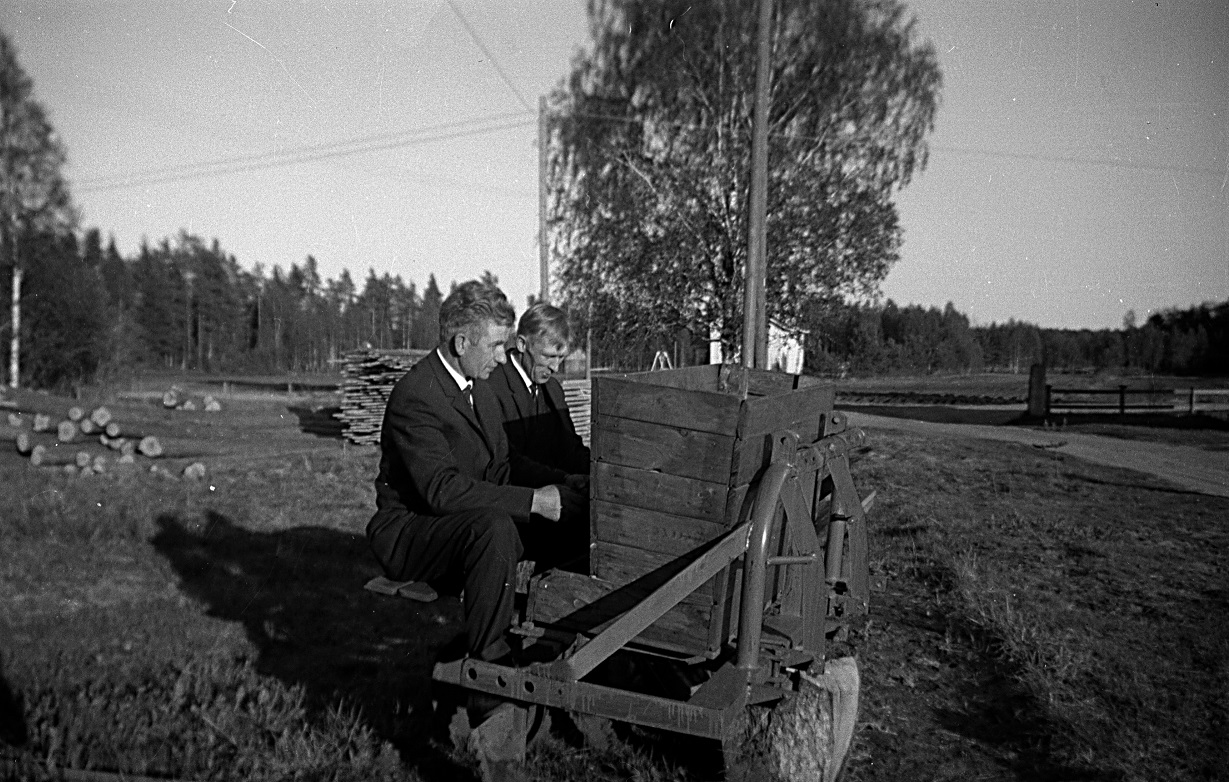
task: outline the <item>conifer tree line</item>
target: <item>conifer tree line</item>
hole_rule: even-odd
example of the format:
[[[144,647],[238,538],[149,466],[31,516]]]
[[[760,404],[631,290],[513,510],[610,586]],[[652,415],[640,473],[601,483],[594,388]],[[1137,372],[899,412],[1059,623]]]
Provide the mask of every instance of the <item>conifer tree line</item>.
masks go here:
[[[1229,302],[1156,312],[1139,325],[1133,312],[1126,313],[1122,329],[1053,329],[1015,320],[976,327],[949,302],[943,309],[914,305],[900,306],[890,300],[883,304],[855,305],[814,304],[808,313],[809,330],[806,336],[806,364],[809,371],[820,373],[888,374],[892,373],[1027,372],[1033,363],[1042,363],[1056,371],[1216,376],[1229,374]]]
[[[346,269],[334,279],[323,279],[312,256],[284,271],[279,267],[246,269],[214,239],[208,242],[188,232],[143,245],[130,258],[120,254],[113,239],[104,244],[99,229],[88,229],[80,238],[73,232],[22,234],[18,253],[26,270],[22,291],[21,385],[49,388],[66,388],[150,368],[214,372],[276,373],[336,371],[338,358],[350,351],[367,347],[388,349],[429,348],[438,340],[438,307],[445,294],[432,274],[423,289],[397,275],[369,273],[360,290]],[[6,275],[0,285],[7,302],[10,284]]]
[[[254,266],[247,270],[215,240],[208,241],[186,232],[143,245],[127,258],[94,227],[79,237],[73,232],[22,234],[18,254],[25,262],[22,361],[23,385],[61,389],[124,376],[142,368],[245,373],[334,372],[339,358],[356,349],[429,349],[437,343],[439,306],[445,294],[432,273],[423,289],[399,276],[369,270],[360,290],[347,269],[332,279],[322,278],[312,255],[288,268]],[[806,372],[818,375],[914,374],[991,371],[1026,372],[1033,363],[1044,362],[1051,370],[1206,375],[1229,375],[1229,302],[1156,312],[1141,324],[1128,312],[1121,329],[1079,330],[1045,328],[1017,320],[977,327],[950,302],[943,308],[896,304],[835,304],[826,298],[806,308]],[[598,327],[593,333],[596,365],[625,370],[646,369],[656,349],[669,349],[678,335],[650,333],[616,335]],[[9,276],[0,274],[0,294],[8,301]],[[646,349],[632,352],[632,342]]]

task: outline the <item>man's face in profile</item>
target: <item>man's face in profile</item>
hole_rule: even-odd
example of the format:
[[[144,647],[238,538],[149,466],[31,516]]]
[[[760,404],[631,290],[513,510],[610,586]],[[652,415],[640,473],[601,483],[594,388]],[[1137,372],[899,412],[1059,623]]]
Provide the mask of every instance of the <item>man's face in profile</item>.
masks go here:
[[[533,383],[540,384],[547,382],[554,374],[558,372],[567,353],[567,345],[550,335],[542,335],[530,338],[517,335],[517,347],[521,354],[522,367]]]
[[[458,361],[465,377],[486,380],[495,368],[506,361],[505,347],[512,330],[511,326],[504,326],[488,321],[483,324],[476,324],[463,335],[464,348],[458,352]]]

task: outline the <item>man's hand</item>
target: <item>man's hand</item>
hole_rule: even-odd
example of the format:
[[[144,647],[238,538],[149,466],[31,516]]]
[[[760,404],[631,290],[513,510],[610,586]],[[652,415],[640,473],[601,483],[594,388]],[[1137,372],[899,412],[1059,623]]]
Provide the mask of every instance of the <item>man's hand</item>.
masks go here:
[[[587,514],[588,492],[581,493],[565,485],[560,487],[561,505],[562,503],[561,519],[577,523],[588,523]]]
[[[570,489],[574,491],[587,496],[589,494],[590,478],[587,474],[570,474],[565,477],[565,485]]]
[[[551,521],[558,521],[561,517],[563,509],[563,504],[559,485],[549,485],[534,490],[531,508],[531,513],[542,516]]]

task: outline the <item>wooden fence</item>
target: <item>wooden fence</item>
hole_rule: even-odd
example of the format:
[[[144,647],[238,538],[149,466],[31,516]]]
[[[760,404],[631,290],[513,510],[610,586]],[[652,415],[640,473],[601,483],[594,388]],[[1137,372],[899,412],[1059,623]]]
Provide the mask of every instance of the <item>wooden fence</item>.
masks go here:
[[[1115,411],[1121,414],[1141,412],[1178,412],[1192,414],[1199,412],[1229,412],[1229,389],[1133,389],[1121,384],[1115,389],[1096,389],[1056,388],[1050,385],[1045,385],[1045,410],[1047,415],[1057,411]]]

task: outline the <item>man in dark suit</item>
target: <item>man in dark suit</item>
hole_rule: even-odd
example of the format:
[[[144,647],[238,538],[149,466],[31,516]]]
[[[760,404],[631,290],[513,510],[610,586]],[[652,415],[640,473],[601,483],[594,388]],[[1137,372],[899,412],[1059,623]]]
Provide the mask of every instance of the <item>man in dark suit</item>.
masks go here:
[[[523,551],[516,524],[536,517],[544,524],[558,521],[566,508],[582,502],[573,491],[551,482],[555,473],[511,453],[501,423],[499,404],[487,383],[477,383],[506,361],[505,348],[516,315],[497,287],[473,280],[459,286],[440,306],[440,345],[397,382],[387,404],[381,435],[382,456],[376,481],[377,510],[366,529],[371,548],[389,579],[439,583],[460,580],[462,586],[468,655],[494,661],[509,652],[503,637],[512,619],[517,562]]]
[[[508,360],[491,373],[490,383],[500,404],[505,429],[512,449],[541,464],[559,471],[559,476],[588,476],[590,452],[577,434],[568,409],[561,384],[556,378],[568,351],[570,332],[566,314],[554,306],[540,303],[532,306],[522,315],[518,325],[514,348],[508,351]]]
[[[489,382],[500,405],[504,428],[513,451],[551,470],[552,481],[570,486],[587,498],[590,452],[576,432],[560,383],[556,377],[568,352],[570,331],[566,313],[550,304],[538,303],[526,310],[518,323],[515,346],[507,352],[507,361],[492,372]],[[578,521],[558,530],[535,525],[526,532],[526,537],[550,564],[587,573],[588,521]]]

